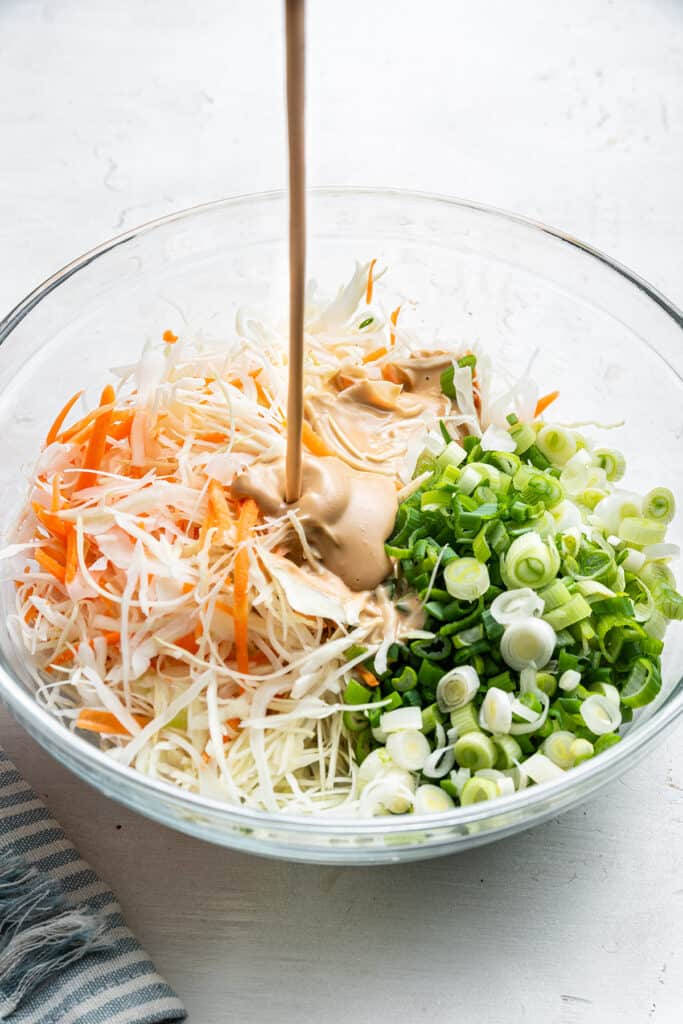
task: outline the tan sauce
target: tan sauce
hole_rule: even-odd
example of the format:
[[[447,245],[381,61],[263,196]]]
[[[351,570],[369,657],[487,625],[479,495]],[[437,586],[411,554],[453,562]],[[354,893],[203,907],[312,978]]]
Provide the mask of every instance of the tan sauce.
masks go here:
[[[303,363],[304,355],[304,306],[306,251],[305,154],[305,0],[285,0],[286,76],[289,170],[289,260],[290,282],[289,345],[289,370],[287,410],[286,493],[287,502],[294,502],[299,498],[302,488]]]
[[[330,448],[357,469],[370,469],[383,475],[397,477],[404,464],[412,440],[423,433],[451,410],[450,400],[440,392],[440,375],[452,362],[452,356],[440,354],[394,362],[389,369],[396,381],[369,378],[360,372],[351,375],[339,374],[327,392],[308,399],[307,410],[316,430]]]
[[[393,528],[397,510],[396,490],[392,480],[372,473],[356,471],[336,457],[318,457],[306,455],[303,460],[303,485],[301,497],[293,505],[286,502],[285,464],[282,458],[252,466],[232,483],[232,494],[238,498],[253,498],[266,515],[279,516],[291,508],[299,517],[307,538],[328,570],[340,577],[351,590],[373,590],[391,573],[391,563],[384,550],[384,543]]]

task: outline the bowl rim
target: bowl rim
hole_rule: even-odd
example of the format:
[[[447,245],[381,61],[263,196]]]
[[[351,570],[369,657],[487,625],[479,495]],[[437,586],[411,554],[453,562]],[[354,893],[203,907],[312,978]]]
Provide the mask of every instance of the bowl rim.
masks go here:
[[[50,751],[70,768],[90,763],[113,781],[117,778],[140,794],[152,793],[187,810],[203,811],[238,827],[267,827],[273,831],[337,837],[375,837],[422,832],[428,821],[430,830],[439,831],[517,812],[543,810],[548,797],[571,797],[584,780],[591,780],[591,792],[627,766],[633,755],[645,754],[657,737],[683,713],[683,680],[678,682],[662,707],[638,728],[594,760],[590,760],[571,770],[564,778],[467,808],[460,807],[435,815],[416,815],[366,819],[325,815],[296,815],[235,805],[197,794],[145,775],[122,764],[70,730],[38,703],[7,669],[2,658],[0,665],[0,697],[19,719],[21,725],[44,745],[50,740]],[[486,204],[425,191],[388,187],[327,185],[310,188],[308,193],[316,197],[388,197],[431,206],[438,205],[467,209],[548,235],[601,263],[641,291],[683,330],[683,312],[648,281],[601,251],[560,230],[533,219]],[[73,275],[113,249],[164,226],[225,207],[280,202],[287,196],[283,189],[230,196],[189,207],[139,225],[113,237],[82,254],[46,278],[13,307],[0,322],[0,345],[39,303]],[[127,797],[120,797],[108,786],[110,795],[128,802]]]

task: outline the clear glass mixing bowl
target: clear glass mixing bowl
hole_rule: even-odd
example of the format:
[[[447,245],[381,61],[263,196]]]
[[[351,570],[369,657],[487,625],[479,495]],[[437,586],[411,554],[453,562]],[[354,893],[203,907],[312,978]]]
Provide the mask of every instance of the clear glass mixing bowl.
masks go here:
[[[683,507],[683,384],[683,317],[650,286],[603,255],[542,225],[472,204],[426,195],[371,189],[323,189],[311,194],[309,271],[328,292],[348,277],[355,260],[375,256],[390,267],[392,288],[420,301],[428,343],[441,330],[451,336],[482,343],[500,367],[521,372],[537,348],[534,376],[544,390],[561,387],[563,419],[626,421],[613,440],[627,454],[629,469],[625,483],[643,491],[662,482],[671,487]],[[225,200],[170,216],[118,237],[70,264],[38,287],[0,323],[0,410],[2,517],[6,528],[24,497],[24,470],[32,464],[52,417],[66,395],[81,387],[94,403],[109,367],[136,360],[143,343],[169,327],[219,337],[231,331],[237,306],[286,308],[286,202],[281,192]],[[431,817],[394,817],[357,821],[278,816],[236,807],[185,793],[114,764],[96,745],[69,731],[35,703],[22,655],[9,640],[3,615],[0,625],[0,695],[29,733],[63,763],[106,794],[152,818],[215,843],[294,860],[347,864],[388,862],[440,855],[500,838],[571,808],[629,767],[667,731],[683,709],[683,628],[675,624],[668,634],[664,662],[664,687],[657,704],[638,714],[622,743],[570,772],[561,780],[498,800]],[[12,584],[1,584],[5,611],[12,603]],[[671,531],[673,541],[683,541],[680,519]]]

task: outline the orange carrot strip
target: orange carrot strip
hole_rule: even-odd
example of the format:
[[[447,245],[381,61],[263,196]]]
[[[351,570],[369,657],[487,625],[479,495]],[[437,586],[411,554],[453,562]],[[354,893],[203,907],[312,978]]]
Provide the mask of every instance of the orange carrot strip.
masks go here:
[[[57,416],[49,430],[46,439],[46,445],[52,444],[57,438],[66,417],[83,393],[82,390],[74,394],[66,403]]]
[[[129,436],[134,416],[133,410],[114,414],[113,421],[108,430],[109,437],[119,440],[123,440]]]
[[[403,380],[397,368],[391,364],[387,364],[382,367],[382,378],[387,381],[397,384],[402,384]]]
[[[63,443],[69,443],[71,442],[78,443],[89,435],[89,429],[99,413],[99,408],[90,412],[80,420],[64,431],[58,436],[57,440]]]
[[[198,441],[221,444],[226,442],[227,438],[225,433],[217,431],[213,432],[206,432],[196,435]]]
[[[75,491],[79,490],[94,482],[96,472],[100,467],[105,448],[106,438],[112,417],[115,394],[112,385],[106,385],[102,392],[98,414],[95,421],[83,464],[83,468],[77,480]]]
[[[86,709],[80,711],[76,724],[78,729],[104,734],[110,734],[128,736],[130,732],[113,713],[97,709]],[[142,728],[152,720],[144,715],[134,714],[133,718]]]
[[[220,611],[224,612],[231,616],[234,616],[234,607],[223,601],[218,598],[215,602],[215,608]]]
[[[248,636],[248,616],[249,612],[248,595],[249,554],[246,545],[250,532],[258,517],[259,511],[258,506],[253,499],[247,499],[241,504],[237,526],[237,550],[234,566],[234,627],[236,656],[238,672],[247,673],[249,669]]]
[[[77,546],[77,534],[74,525],[69,525],[66,541],[65,583],[69,583],[73,581],[76,575],[78,569]]]
[[[366,364],[376,360],[387,354],[387,349],[384,345],[378,348],[365,355],[362,360],[363,364]]]
[[[35,559],[41,567],[51,574],[61,583],[65,584],[65,567],[54,558],[43,550],[38,548],[35,553]]]
[[[61,496],[60,492],[61,480],[61,473],[55,473],[52,479],[51,512],[54,513],[58,511],[61,505]]]
[[[104,639],[106,644],[110,644],[115,645],[120,642],[120,632],[116,631],[106,631],[100,635]]]
[[[175,645],[192,654],[196,654],[198,647],[194,633],[192,632],[174,641],[173,641]]]
[[[313,429],[305,420],[303,424],[302,435],[303,443],[312,454],[319,456],[331,456],[336,454]]]
[[[164,331],[162,336],[163,340],[169,344],[173,344],[178,341],[178,336],[173,333],[170,329]]]
[[[397,323],[398,318],[401,308],[400,304],[391,314],[390,319],[393,326],[395,327]],[[390,335],[390,346],[394,346],[396,339],[395,332],[391,330]]]
[[[59,655],[55,656],[50,663],[50,667],[63,664],[73,658],[73,651],[67,647],[61,651]]]
[[[374,283],[373,272],[377,260],[373,258],[370,263],[367,282],[366,293],[366,304],[370,304],[372,302]]]
[[[355,670],[361,677],[366,686],[373,688],[379,685],[379,680],[370,672],[359,665]]]
[[[208,491],[208,499],[212,510],[213,520],[218,527],[223,530],[229,530],[232,524],[232,519],[227,500],[222,486],[217,480],[213,479],[209,482]]]
[[[66,538],[69,530],[69,524],[48,512],[36,502],[32,502],[33,509],[38,520],[55,536],[61,538]]]
[[[547,394],[539,399],[535,407],[534,418],[539,417],[545,410],[550,405],[558,398],[560,394],[559,390],[557,390]]]

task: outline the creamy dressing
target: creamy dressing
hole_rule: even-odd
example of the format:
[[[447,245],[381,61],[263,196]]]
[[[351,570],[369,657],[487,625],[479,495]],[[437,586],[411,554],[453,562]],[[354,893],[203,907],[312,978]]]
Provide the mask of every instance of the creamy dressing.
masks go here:
[[[391,563],[384,550],[384,543],[393,528],[397,510],[396,490],[392,481],[376,474],[356,471],[339,458],[304,455],[302,493],[298,501],[292,504],[286,503],[285,466],[283,458],[252,466],[232,483],[232,494],[238,498],[253,498],[266,515],[279,516],[292,509],[298,515],[309,542],[316,550],[325,567],[340,577],[351,590],[372,590],[391,573]],[[292,552],[296,554],[296,539],[292,536]]]
[[[349,378],[346,374],[337,376],[334,383],[344,385],[349,380],[353,381],[338,392],[332,389],[308,398],[305,409],[315,428],[327,445],[357,469],[370,469],[382,475],[398,477],[405,464],[406,457],[413,441],[425,435],[428,429],[451,411],[451,402],[440,392],[440,374],[453,362],[451,357],[440,354],[433,357],[424,357],[392,363],[386,369],[394,379],[388,380],[363,377],[358,372]]]

